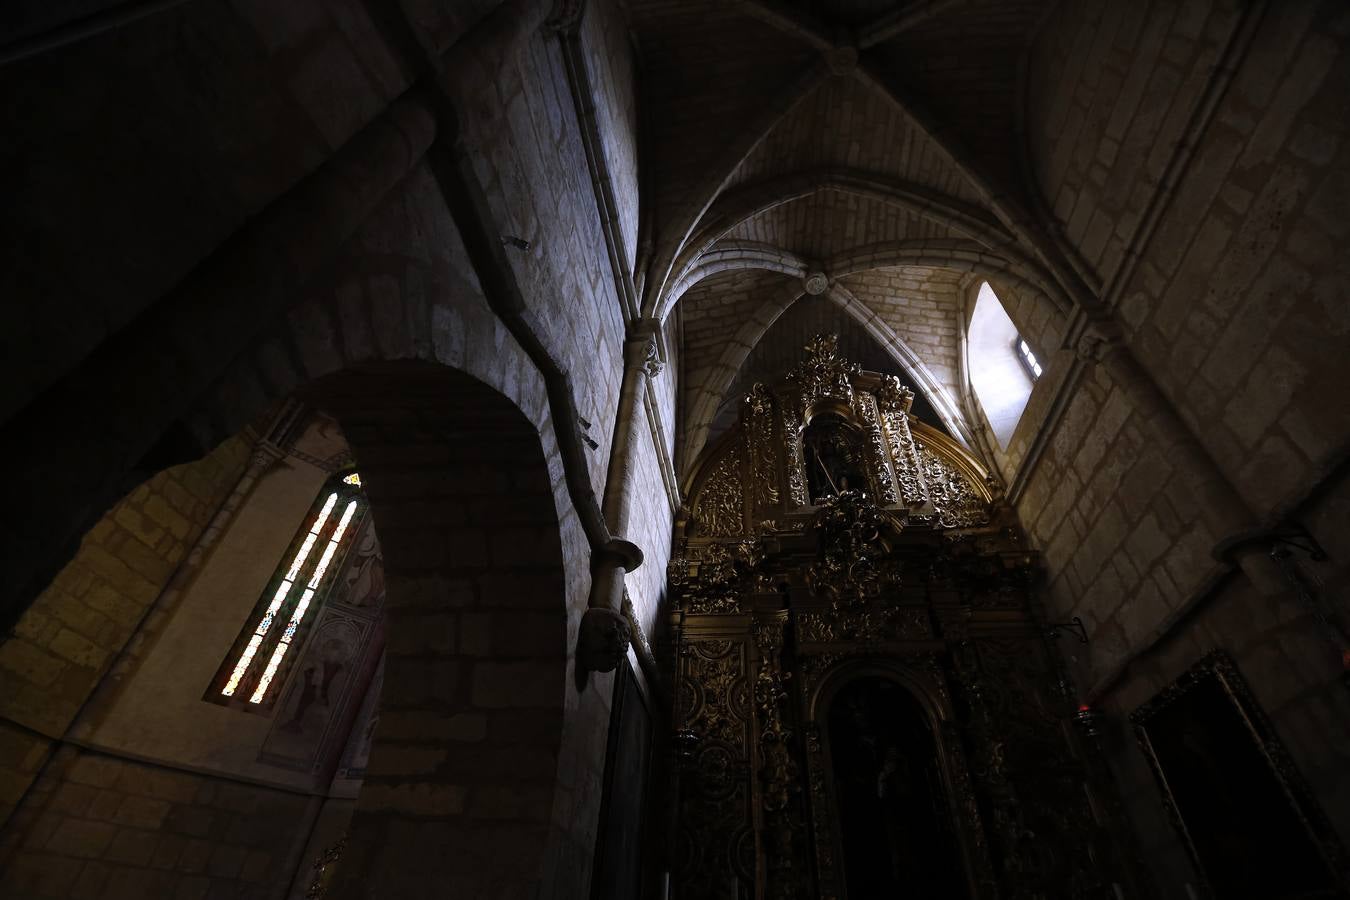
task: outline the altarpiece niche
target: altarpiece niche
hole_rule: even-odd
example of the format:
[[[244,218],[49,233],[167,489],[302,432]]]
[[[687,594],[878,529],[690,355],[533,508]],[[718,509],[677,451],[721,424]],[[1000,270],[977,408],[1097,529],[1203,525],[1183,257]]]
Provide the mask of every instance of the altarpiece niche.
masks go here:
[[[833,336],[814,338],[800,364],[773,384],[756,384],[745,398],[738,423],[702,462],[686,514],[677,521],[676,553],[670,567],[675,765],[671,780],[672,895],[682,900],[776,898],[871,900],[878,897],[1113,897],[1125,865],[1102,814],[1113,805],[1099,795],[1067,723],[1073,710],[1051,645],[1032,612],[1032,589],[1038,558],[1023,546],[994,480],[958,443],[909,414],[913,394],[895,377],[867,373],[839,355]]]

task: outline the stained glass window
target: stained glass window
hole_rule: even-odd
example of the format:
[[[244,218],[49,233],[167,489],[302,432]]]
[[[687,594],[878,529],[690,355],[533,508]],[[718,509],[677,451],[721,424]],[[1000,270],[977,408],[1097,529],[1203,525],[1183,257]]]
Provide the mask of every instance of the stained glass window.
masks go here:
[[[245,630],[208,692],[208,698],[220,702],[243,701],[254,707],[270,704],[279,688],[291,648],[302,639],[307,624],[324,599],[363,513],[364,502],[359,474],[354,472],[329,479],[280,563]]]

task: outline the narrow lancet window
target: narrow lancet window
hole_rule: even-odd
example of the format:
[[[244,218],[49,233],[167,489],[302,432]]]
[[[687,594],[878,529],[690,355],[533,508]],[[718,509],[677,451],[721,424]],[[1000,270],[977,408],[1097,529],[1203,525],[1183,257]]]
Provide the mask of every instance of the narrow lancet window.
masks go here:
[[[248,704],[258,706],[275,698],[274,684],[290,650],[317,607],[321,606],[332,580],[329,575],[337,569],[352,534],[359,530],[353,524],[364,513],[360,475],[352,473],[329,480],[281,561],[244,633],[224,665],[207,699],[246,698]]]
[[[1034,385],[1042,374],[1044,365],[1026,339],[1021,336],[990,284],[984,283],[980,287],[969,319],[966,344],[968,373],[971,387],[988,424],[1001,447],[1007,447],[1030,397]]]

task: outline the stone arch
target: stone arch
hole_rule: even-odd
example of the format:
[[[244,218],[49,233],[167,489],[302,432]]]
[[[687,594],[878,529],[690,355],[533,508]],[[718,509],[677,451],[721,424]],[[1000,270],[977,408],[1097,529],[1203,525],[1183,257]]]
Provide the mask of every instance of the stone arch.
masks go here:
[[[682,483],[686,491],[707,452],[707,439],[717,411],[746,358],[780,316],[804,294],[803,289],[795,284],[763,303],[736,333],[709,374],[709,380],[690,387],[695,392],[685,427],[682,449]],[[928,398],[945,426],[967,446],[972,446],[972,431],[959,404],[895,330],[842,286],[834,283],[825,295],[852,319],[864,327]],[[754,265],[758,258],[738,255],[716,271],[724,271],[736,268],[764,268],[769,271],[782,271],[772,262],[762,266]]]
[[[336,876],[334,896],[421,896],[442,891],[458,896],[534,895],[542,881],[551,832],[567,692],[568,636],[567,575],[554,490],[538,431],[519,409],[496,390],[461,372],[427,363],[399,362],[346,369],[303,389],[305,398],[338,418],[360,469],[385,554],[387,635],[384,683],[368,771],[349,833],[348,848]]]
[[[1012,284],[1048,301],[1057,317],[1066,318],[1073,305],[1071,300],[1054,279],[1029,262],[1003,248],[994,252],[975,242],[963,240],[945,240],[941,241],[887,242],[857,248],[829,260],[825,269],[834,278],[874,268],[901,266],[927,266],[973,273],[989,279]]]
[[[790,251],[753,241],[723,241],[700,256],[696,262],[683,271],[660,310],[660,318],[663,322],[684,294],[697,283],[719,273],[750,268],[757,268],[799,278],[805,277],[810,269],[808,261]]]
[[[593,842],[599,799],[571,787],[600,777],[604,756],[603,704],[610,675],[580,698],[570,690],[578,625],[588,603],[590,547],[566,487],[543,376],[481,295],[455,234],[444,232],[452,262],[371,254],[348,262],[350,274],[298,304],[276,330],[238,357],[185,422],[205,444],[249,421],[287,388],[338,418],[361,470],[386,556],[390,626],[382,707],[400,712],[405,732],[380,726],[333,896],[425,896],[443,891],[465,897],[517,892],[527,896],[570,896],[584,892],[588,871],[557,872],[558,863]],[[437,553],[451,566],[457,534],[465,536],[464,555],[477,554],[479,583],[470,596],[433,571]],[[415,693],[397,693],[396,647],[406,639],[406,671],[447,681]],[[458,463],[473,467],[494,490],[454,502]],[[504,690],[478,689],[474,671],[501,677]],[[489,459],[458,456],[457,445],[488,448]],[[382,467],[394,472],[395,492],[382,497]],[[448,645],[453,631],[456,660],[432,662]],[[547,608],[521,602],[532,595],[552,605]],[[537,623],[533,631],[515,628],[526,619]],[[481,815],[492,809],[505,810],[497,819]],[[480,719],[495,703],[499,716]],[[408,738],[419,730],[432,740]]]
[[[494,790],[492,768],[511,760],[536,767],[514,792],[495,782],[502,792],[491,797],[434,787],[437,767],[454,765],[449,753],[428,763],[425,782],[390,770],[434,757],[440,749],[387,750],[371,763],[387,782],[369,795],[363,815],[386,817],[387,831],[407,840],[353,842],[349,861],[383,892],[398,882],[409,897],[437,893],[455,872],[477,872],[451,893],[469,897],[480,891],[566,896],[584,895],[589,872],[560,869],[560,861],[591,852],[600,797],[586,788],[602,776],[609,675],[592,674],[593,690],[569,691],[577,625],[588,603],[590,546],[568,490],[543,375],[484,299],[456,226],[439,203],[429,170],[419,165],[345,244],[340,262],[267,316],[241,323],[230,350],[205,345],[216,326],[230,327],[223,310],[201,319],[183,312],[178,328],[202,341],[205,351],[192,356],[186,337],[181,381],[158,380],[129,362],[117,413],[124,424],[113,453],[91,440],[67,441],[55,461],[82,476],[66,491],[83,499],[50,503],[46,517],[76,538],[135,481],[144,479],[135,461],[160,433],[179,432],[197,452],[220,444],[262,418],[273,404],[296,393],[336,415],[372,482],[372,507],[381,535],[417,511],[380,487],[400,480],[379,474],[380,467],[418,469],[434,490],[450,489],[454,469],[438,477],[428,466],[455,463],[454,444],[462,436],[498,429],[516,451],[493,454],[497,464],[529,456],[528,474],[503,475],[496,497],[459,505],[421,503],[420,512],[447,520],[412,530],[385,550],[414,570],[416,561],[447,550],[451,532],[466,533],[460,548],[486,560],[480,568],[501,603],[493,611],[462,601],[463,630],[452,632],[457,648],[474,644],[497,656],[501,645],[499,617],[546,620],[533,635],[512,625],[505,629],[532,651],[498,660],[514,695],[479,694],[510,714],[496,733],[511,735],[516,748],[461,761],[483,791]],[[391,610],[436,590],[447,609],[457,601],[448,585],[427,577],[390,586]],[[469,856],[450,857],[448,835],[486,805],[510,810],[509,817],[473,829],[475,839],[456,844]],[[488,514],[489,506],[505,518],[492,527],[517,538],[472,537],[450,517]],[[444,847],[421,856],[420,883],[390,868],[405,845]],[[399,404],[404,393],[417,400],[415,423],[378,437],[408,407]],[[524,576],[513,580],[495,563],[508,543]],[[35,562],[33,581],[65,561],[44,547],[51,559]],[[454,714],[445,705],[435,707],[442,737]],[[471,705],[476,687],[471,673],[457,683]],[[428,626],[403,630],[414,643],[434,631]],[[549,610],[520,605],[528,597],[547,598]],[[115,389],[109,380],[86,403]],[[494,848],[485,839],[490,834],[510,843]],[[135,338],[153,348],[155,332]],[[80,422],[78,405],[65,416]],[[489,721],[482,740],[494,741]]]
[[[947,228],[988,248],[1011,248],[1014,239],[990,216],[980,208],[922,185],[848,168],[823,168],[778,176],[740,187],[718,197],[702,218],[699,229],[686,243],[673,267],[676,278],[661,306],[663,310],[670,307],[685,287],[690,271],[703,263],[707,254],[722,237],[738,225],[776,206],[826,190],[868,198],[912,213]]]

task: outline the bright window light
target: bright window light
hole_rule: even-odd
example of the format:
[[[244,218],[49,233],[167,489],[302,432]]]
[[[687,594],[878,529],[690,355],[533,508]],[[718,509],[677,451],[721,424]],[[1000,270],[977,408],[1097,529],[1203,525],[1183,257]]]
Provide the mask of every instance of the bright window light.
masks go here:
[[[1019,337],[1017,343],[1017,348],[1023,361],[1034,381],[1042,375],[1042,368],[1033,352],[1027,342]]]
[[[1042,365],[1007,314],[990,285],[984,282],[979,289],[967,331],[967,362],[971,386],[1000,446],[1006,447],[1026,406],[1036,378],[1041,373]]]

